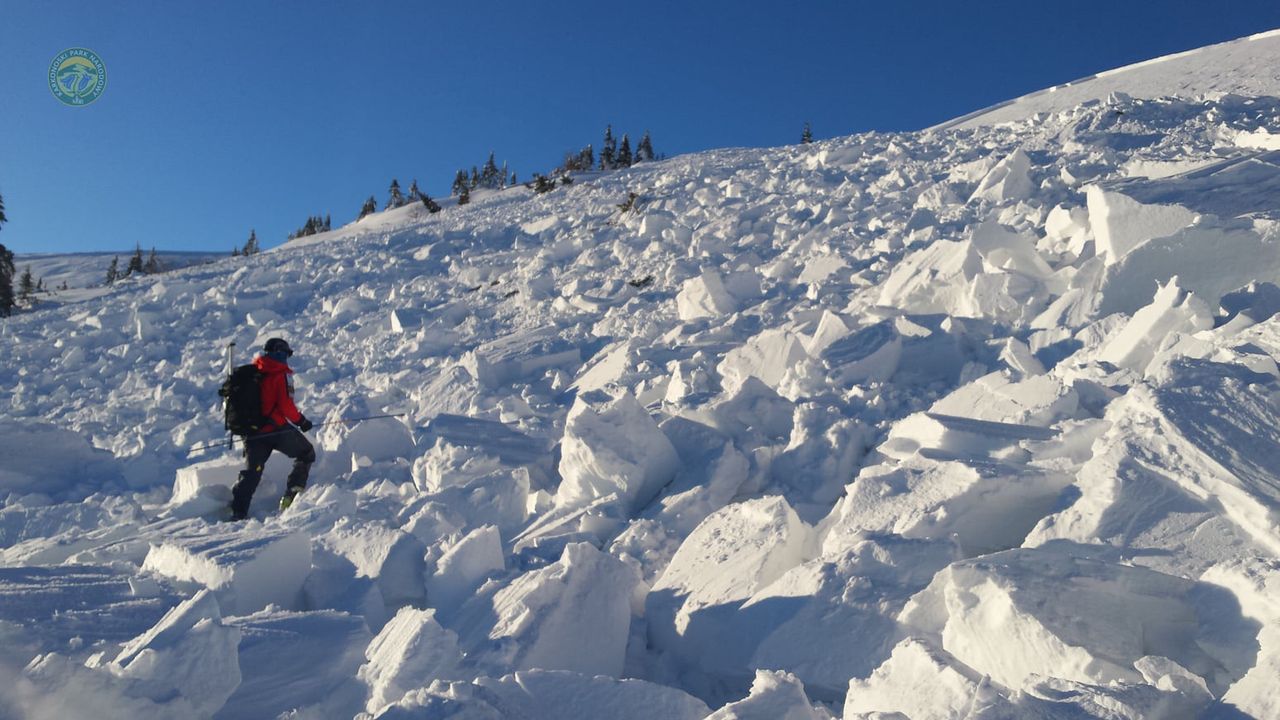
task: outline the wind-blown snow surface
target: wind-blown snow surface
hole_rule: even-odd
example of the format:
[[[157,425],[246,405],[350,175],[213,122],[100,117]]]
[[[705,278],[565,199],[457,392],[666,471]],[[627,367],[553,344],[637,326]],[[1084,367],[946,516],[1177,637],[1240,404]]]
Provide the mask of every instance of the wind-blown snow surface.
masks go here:
[[[0,489],[0,709],[14,717],[212,717],[543,718],[1043,718],[1278,717],[1274,683],[1280,663],[1280,316],[1280,157],[1259,142],[1280,132],[1280,97],[1115,99],[995,127],[862,135],[794,148],[714,151],[587,177],[544,196],[510,189],[434,215],[406,207],[271,252],[148,278],[89,302],[17,316],[0,325]],[[319,427],[312,486],[283,515],[272,512],[288,462],[274,459],[246,524],[217,523],[239,457],[187,449],[220,438],[217,389],[230,340],[240,360],[275,334],[297,348],[298,404],[317,422],[395,412],[406,418]]]

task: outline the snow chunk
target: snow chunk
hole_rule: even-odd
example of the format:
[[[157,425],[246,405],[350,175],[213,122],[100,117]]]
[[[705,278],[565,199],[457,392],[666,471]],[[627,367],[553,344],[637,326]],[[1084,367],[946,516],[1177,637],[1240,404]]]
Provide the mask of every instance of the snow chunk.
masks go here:
[[[309,710],[325,717],[349,717],[359,710],[364,689],[353,679],[364,657],[363,652],[372,637],[362,618],[335,611],[292,612],[269,609],[252,615],[228,619],[227,624],[239,630],[241,638],[238,654],[243,681],[214,718],[230,720],[238,718],[272,718],[296,709]]]
[[[757,670],[749,697],[727,705],[707,717],[706,720],[828,720],[832,717],[826,712],[818,709],[811,705],[801,682],[793,674],[783,671]]]
[[[917,638],[906,638],[895,647],[890,658],[865,679],[855,678],[850,680],[843,711],[845,718],[857,718],[870,713],[900,714],[910,718],[970,718],[973,711],[1001,701],[982,675],[956,662],[947,653],[932,648]]]
[[[1055,508],[1061,490],[1072,482],[1070,476],[1024,467],[985,462],[937,461],[915,456],[897,465],[883,465],[864,468],[831,515],[834,519],[824,539],[824,553],[834,553],[865,532],[896,534],[911,538],[952,539],[967,557],[1019,546],[1038,522]]]
[[[303,583],[311,569],[311,542],[305,533],[278,527],[257,529],[252,533],[240,524],[209,525],[194,519],[152,545],[141,568],[180,581],[199,583],[216,592],[221,606],[237,614],[250,613],[272,603],[288,608],[296,608]]]
[[[1096,185],[1091,185],[1085,190],[1090,223],[1096,239],[1096,250],[1099,255],[1105,254],[1107,265],[1117,263],[1136,248],[1152,239],[1168,236],[1191,224],[1196,218],[1196,213],[1176,205],[1146,205],[1118,192],[1106,190]]]
[[[707,648],[707,640],[722,636],[722,622],[732,619],[732,611],[754,593],[802,562],[813,553],[816,540],[813,530],[805,524],[782,497],[773,496],[731,505],[709,515],[684,541],[646,599],[646,610],[651,640],[658,647],[694,658]],[[706,612],[720,606],[720,613]]]
[[[369,644],[365,652],[368,662],[359,668],[358,678],[370,687],[366,711],[375,714],[385,707],[398,701],[411,689],[428,685],[437,680],[457,678],[456,669],[462,658],[457,643],[457,635],[439,625],[432,609],[420,610],[404,606]]]
[[[1142,373],[1151,365],[1161,348],[1166,346],[1174,333],[1192,333],[1213,327],[1213,313],[1209,306],[1192,293],[1182,289],[1176,277],[1159,287],[1150,304],[1140,310],[1102,346],[1098,354],[1098,359]]]
[[[478,596],[462,608],[456,623],[464,653],[482,667],[514,669],[556,669],[618,677],[622,674],[630,623],[633,591],[640,580],[633,568],[585,543],[568,544],[557,563],[522,574],[490,596]]]
[[[471,683],[434,683],[430,687],[411,692],[400,702],[375,717],[400,720],[441,720],[448,718],[471,720],[505,720],[511,718],[526,720],[642,720],[702,720],[711,711],[704,703],[677,689],[637,679],[620,680],[601,676],[594,677],[566,671],[530,670],[515,673],[498,679],[480,678]]]
[[[353,522],[344,517],[331,530],[316,539],[319,545],[349,560],[356,568],[357,577],[369,577],[377,583],[389,610],[405,604],[421,602],[425,599],[423,560],[425,549],[424,544],[411,534],[379,522]]]
[[[677,296],[677,311],[681,320],[688,321],[704,318],[711,318],[732,314],[760,295],[760,278],[754,271],[736,272],[723,276],[713,270],[709,270],[684,282]]]
[[[755,377],[771,388],[777,389],[788,371],[809,359],[801,336],[787,329],[769,329],[753,337],[745,344],[726,353],[724,358],[716,367],[723,378],[726,390],[731,392],[739,389],[748,377]]]
[[[969,666],[1008,687],[1019,688],[1033,673],[1088,683],[1139,682],[1143,679],[1132,664],[1153,651],[1190,666],[1209,666],[1208,659],[1193,640],[1199,619],[1187,596],[1194,582],[1144,569],[1079,558],[1040,550],[1018,549],[958,562],[939,573],[927,589],[912,599],[899,619],[911,628],[938,638],[943,648]]]
[[[223,625],[218,604],[210,590],[201,590],[188,600],[175,607],[147,632],[125,645],[115,659],[105,668],[113,674],[136,683],[133,692],[162,702],[176,695],[188,702],[198,715],[207,716],[220,709],[242,681],[237,651],[241,638],[240,630]]]
[[[625,392],[610,395],[601,390],[579,394],[566,419],[559,469],[562,480],[555,497],[556,505],[562,508],[581,507],[614,493],[629,512],[635,512],[647,504],[674,477],[678,467],[678,458],[672,445],[634,396]]]
[[[1220,565],[1209,570],[1202,577],[1203,581],[1228,588],[1238,600],[1245,615],[1260,624],[1257,637],[1258,653],[1246,674],[1233,684],[1221,698],[1222,702],[1232,704],[1241,712],[1254,717],[1280,717],[1280,696],[1275,691],[1275,678],[1280,676],[1280,599],[1280,560],[1255,558]]]
[[[170,502],[175,505],[184,503],[201,496],[208,487],[225,487],[229,489],[236,482],[239,470],[244,466],[243,460],[235,457],[220,457],[179,468],[176,474]]]
[[[1029,157],[1020,147],[996,164],[983,178],[970,197],[968,201],[983,200],[993,203],[1004,203],[1029,197],[1034,189],[1030,176],[1031,165]]]
[[[448,547],[437,561],[435,573],[426,580],[427,600],[445,615],[449,615],[458,609],[462,604],[487,577],[505,569],[505,560],[498,528],[490,525],[475,529]]]

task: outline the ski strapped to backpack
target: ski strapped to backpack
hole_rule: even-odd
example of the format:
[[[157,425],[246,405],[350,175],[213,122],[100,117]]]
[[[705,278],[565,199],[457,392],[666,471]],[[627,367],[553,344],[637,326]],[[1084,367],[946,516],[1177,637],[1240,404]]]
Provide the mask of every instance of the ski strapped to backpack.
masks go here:
[[[219,394],[224,400],[224,422],[226,429],[234,435],[247,436],[256,432],[268,422],[262,413],[261,382],[263,374],[254,364],[246,364],[235,368],[224,382],[219,390]]]

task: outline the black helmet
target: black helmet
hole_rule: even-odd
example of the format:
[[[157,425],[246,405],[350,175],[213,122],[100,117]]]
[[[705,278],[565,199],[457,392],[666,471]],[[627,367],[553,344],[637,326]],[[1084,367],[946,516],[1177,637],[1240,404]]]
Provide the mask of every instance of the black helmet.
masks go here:
[[[283,338],[269,338],[263,346],[263,352],[268,354],[276,352],[283,352],[287,357],[292,356],[293,352],[288,343]]]

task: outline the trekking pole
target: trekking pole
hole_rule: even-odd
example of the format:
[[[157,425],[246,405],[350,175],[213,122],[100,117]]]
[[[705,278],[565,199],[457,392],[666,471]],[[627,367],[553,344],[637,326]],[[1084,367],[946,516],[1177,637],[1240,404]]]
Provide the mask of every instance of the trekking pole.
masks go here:
[[[233,353],[237,343],[233,340],[228,343],[227,348],[226,371],[228,381],[230,380],[233,369]],[[230,430],[228,425],[228,439],[227,441],[229,449],[234,449],[234,435]]]
[[[404,417],[408,413],[397,413],[353,418],[345,418],[314,424],[313,428],[342,423],[350,423],[368,420]],[[290,427],[266,433],[258,434],[245,439],[249,440],[273,436],[289,432],[297,427],[290,424]],[[220,441],[191,448],[187,452],[197,452],[227,445],[229,441]]]

